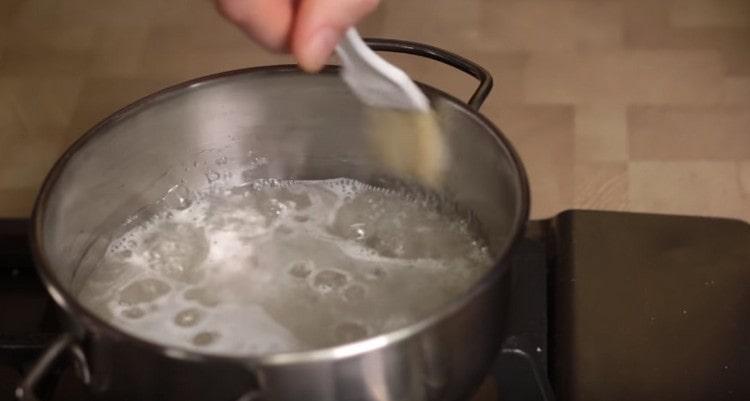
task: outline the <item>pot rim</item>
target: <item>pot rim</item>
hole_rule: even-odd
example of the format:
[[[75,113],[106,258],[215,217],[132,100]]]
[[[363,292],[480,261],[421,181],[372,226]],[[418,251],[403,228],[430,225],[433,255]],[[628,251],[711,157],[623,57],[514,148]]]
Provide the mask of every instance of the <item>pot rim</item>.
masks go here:
[[[508,139],[490,120],[464,102],[432,86],[417,82],[428,94],[435,95],[458,106],[489,129],[500,146],[507,151],[517,172],[519,182],[518,207],[508,241],[497,254],[493,266],[468,290],[435,313],[402,328],[354,342],[325,348],[260,355],[249,355],[233,356],[217,353],[203,353],[176,346],[167,345],[147,340],[129,333],[102,319],[81,304],[74,295],[65,289],[51,270],[52,264],[44,253],[43,224],[48,199],[52,189],[71,158],[97,134],[131,113],[178,92],[192,89],[218,80],[249,74],[306,74],[295,65],[284,64],[253,67],[226,71],[195,78],[158,90],[123,107],[96,124],[70,145],[56,161],[45,178],[36,199],[31,217],[30,243],[36,269],[47,291],[61,309],[75,320],[80,320],[86,330],[101,331],[113,338],[126,340],[166,356],[183,360],[240,363],[249,367],[304,363],[337,360],[361,355],[408,339],[441,322],[464,307],[504,275],[508,269],[506,259],[522,235],[529,217],[530,197],[528,180],[525,169],[518,154]],[[319,73],[329,75],[338,73],[339,66],[328,65]]]

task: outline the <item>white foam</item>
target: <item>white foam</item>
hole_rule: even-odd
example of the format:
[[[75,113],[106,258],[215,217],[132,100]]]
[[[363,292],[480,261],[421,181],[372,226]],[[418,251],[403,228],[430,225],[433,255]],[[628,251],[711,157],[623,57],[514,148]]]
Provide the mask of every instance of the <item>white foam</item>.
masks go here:
[[[289,181],[263,180],[239,187],[215,187],[198,194],[181,187],[171,191],[161,213],[113,240],[101,265],[95,270],[80,294],[82,301],[122,329],[152,341],[215,353],[252,354],[309,349],[329,346],[402,327],[426,316],[466,289],[491,265],[487,250],[468,224],[457,215],[440,213],[435,203],[344,179],[318,181]]]

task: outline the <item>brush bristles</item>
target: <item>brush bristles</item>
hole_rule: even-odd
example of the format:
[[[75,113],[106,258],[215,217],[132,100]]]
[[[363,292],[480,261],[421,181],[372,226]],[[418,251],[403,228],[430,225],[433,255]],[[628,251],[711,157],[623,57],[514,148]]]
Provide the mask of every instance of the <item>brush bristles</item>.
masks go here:
[[[447,162],[447,150],[444,137],[434,112],[408,111],[377,108],[372,108],[368,111],[369,123],[368,131],[371,145],[377,156],[392,173],[402,178],[416,180],[421,184],[434,189],[440,189]]]

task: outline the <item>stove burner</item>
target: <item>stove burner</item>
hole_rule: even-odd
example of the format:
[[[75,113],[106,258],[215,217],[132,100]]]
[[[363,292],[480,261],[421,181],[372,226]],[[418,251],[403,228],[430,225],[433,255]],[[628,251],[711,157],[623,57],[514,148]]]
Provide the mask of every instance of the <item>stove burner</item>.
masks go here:
[[[514,254],[511,271],[513,288],[511,307],[507,317],[508,331],[496,363],[471,401],[560,400],[637,400],[641,399],[720,400],[750,400],[750,278],[750,225],[739,221],[690,217],[587,211],[567,211],[550,220],[532,222]],[[61,330],[55,316],[55,308],[35,274],[26,239],[26,220],[0,220],[0,399],[11,399],[14,389],[34,361]],[[63,363],[54,372],[39,392],[43,400],[57,401],[88,400],[94,399],[68,364]]]

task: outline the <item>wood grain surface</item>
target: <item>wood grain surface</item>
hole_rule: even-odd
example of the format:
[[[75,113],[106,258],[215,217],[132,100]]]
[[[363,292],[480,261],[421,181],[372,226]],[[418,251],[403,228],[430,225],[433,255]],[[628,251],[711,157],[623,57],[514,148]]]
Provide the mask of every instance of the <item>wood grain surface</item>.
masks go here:
[[[474,59],[495,74],[497,86],[482,110],[513,140],[524,160],[531,179],[534,217],[546,217],[568,208],[590,208],[731,217],[750,221],[750,1],[744,0],[384,0],[381,8],[360,27],[367,34],[420,41],[445,48]],[[0,2],[0,217],[27,216],[41,180],[60,153],[89,127],[119,107],[164,86],[221,70],[291,61],[284,56],[265,53],[219,18],[208,0],[4,0]],[[391,58],[417,78],[462,97],[470,95],[474,81],[433,62],[400,56]]]

